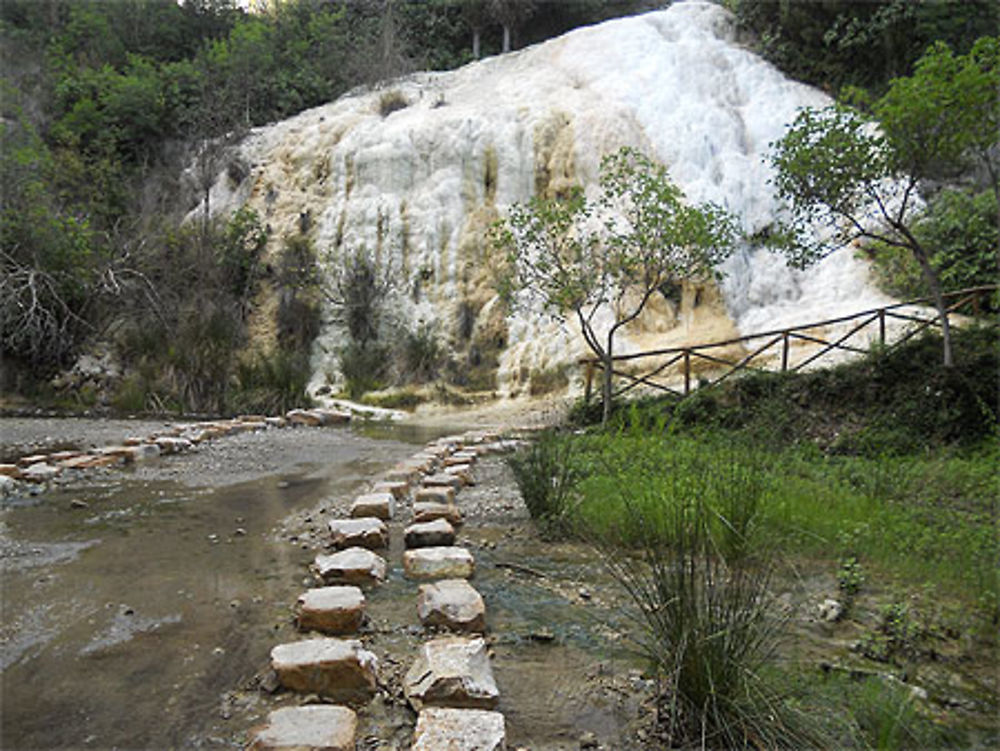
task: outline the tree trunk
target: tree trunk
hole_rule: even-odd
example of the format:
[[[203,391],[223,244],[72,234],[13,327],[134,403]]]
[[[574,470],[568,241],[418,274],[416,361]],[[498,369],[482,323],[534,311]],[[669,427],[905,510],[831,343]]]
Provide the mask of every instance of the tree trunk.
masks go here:
[[[945,303],[937,274],[931,265],[928,257],[922,248],[914,248],[914,255],[920,266],[930,288],[935,307],[941,320],[943,347],[943,366],[949,368],[953,366],[953,359],[950,324],[948,311]]]
[[[602,426],[606,426],[610,418],[612,402],[613,369],[613,360],[609,349],[602,357]]]

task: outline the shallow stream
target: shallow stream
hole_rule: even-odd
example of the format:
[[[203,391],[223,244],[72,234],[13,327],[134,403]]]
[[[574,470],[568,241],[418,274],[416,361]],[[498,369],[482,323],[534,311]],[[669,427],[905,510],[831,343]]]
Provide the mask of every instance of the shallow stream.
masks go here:
[[[6,749],[61,748],[240,748],[249,728],[263,721],[271,709],[304,700],[268,685],[268,653],[275,644],[298,638],[290,608],[311,580],[306,567],[322,548],[325,519],[342,513],[361,486],[439,431],[398,430],[378,433],[326,428],[227,438],[187,455],[162,458],[136,469],[92,475],[38,495],[9,498],[0,510],[0,551],[4,565],[0,633],[1,692],[0,745]],[[496,459],[482,467],[479,485],[460,497],[470,519],[459,536],[477,558],[476,584],[487,602],[491,649],[512,748],[577,749],[581,735],[590,731],[610,749],[629,734],[649,685],[618,648],[614,624],[592,582],[594,572],[585,549],[540,546],[519,500],[501,496],[503,463]],[[414,718],[399,693],[399,681],[423,635],[415,614],[416,585],[401,576],[403,512],[393,527],[389,582],[369,593],[369,620],[361,637],[378,656],[384,691],[361,714],[359,748],[407,749]]]

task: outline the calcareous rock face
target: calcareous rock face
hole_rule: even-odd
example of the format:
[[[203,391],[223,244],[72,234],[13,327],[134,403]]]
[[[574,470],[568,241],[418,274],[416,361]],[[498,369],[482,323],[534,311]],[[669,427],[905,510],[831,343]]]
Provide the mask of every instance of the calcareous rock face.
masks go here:
[[[502,396],[525,392],[529,378],[570,366],[587,351],[578,333],[533,310],[507,316],[494,292],[486,250],[486,230],[512,204],[577,185],[595,187],[601,157],[629,144],[668,166],[672,177],[692,202],[713,201],[731,209],[749,235],[767,228],[777,211],[765,155],[802,106],[828,104],[825,94],[790,80],[737,43],[731,15],[717,4],[691,1],[656,12],[587,27],[521,51],[480,61],[451,72],[416,74],[368,92],[356,92],[282,122],[255,130],[240,146],[238,157],[248,169],[221,173],[211,193],[211,210],[224,213],[249,204],[272,229],[270,253],[278,253],[289,238],[306,233],[327,273],[354,249],[365,248],[398,276],[397,294],[389,303],[401,320],[435,325],[443,344],[470,367],[485,369]],[[655,298],[647,313],[619,337],[618,352],[709,340],[822,318],[864,307],[876,296],[867,286],[863,264],[847,249],[808,273],[793,272],[764,252],[745,248],[726,264],[727,277],[720,290],[686,286],[681,299]],[[327,323],[315,346],[312,392],[339,378],[337,355],[345,336],[338,324]],[[381,98],[388,95],[405,106],[386,111]],[[235,184],[231,175],[246,174]]]

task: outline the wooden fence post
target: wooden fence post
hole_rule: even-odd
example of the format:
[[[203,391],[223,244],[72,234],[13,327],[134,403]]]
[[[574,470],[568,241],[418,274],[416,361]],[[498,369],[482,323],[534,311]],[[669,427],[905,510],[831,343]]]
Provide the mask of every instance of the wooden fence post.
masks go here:
[[[884,348],[886,343],[886,312],[885,308],[880,308],[878,312],[879,322],[879,336],[880,346]]]
[[[783,373],[787,371],[789,358],[790,342],[789,332],[785,331],[783,334],[782,363],[782,371]]]
[[[690,367],[690,350],[684,349],[684,395],[687,396],[690,392],[690,378],[691,374]]]
[[[585,374],[585,389],[584,402],[587,406],[590,404],[592,395],[592,383],[594,370],[593,361],[587,359],[586,363]]]

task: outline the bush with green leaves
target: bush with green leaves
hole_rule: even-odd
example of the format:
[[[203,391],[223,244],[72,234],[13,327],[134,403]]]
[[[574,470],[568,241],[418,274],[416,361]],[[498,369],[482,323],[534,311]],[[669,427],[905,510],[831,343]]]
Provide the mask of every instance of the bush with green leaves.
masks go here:
[[[545,431],[530,441],[528,445],[509,457],[507,461],[529,513],[545,534],[556,536],[566,533],[573,524],[573,491],[583,475],[582,469],[575,459],[574,453],[575,444],[572,439],[555,431]]]

